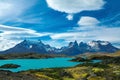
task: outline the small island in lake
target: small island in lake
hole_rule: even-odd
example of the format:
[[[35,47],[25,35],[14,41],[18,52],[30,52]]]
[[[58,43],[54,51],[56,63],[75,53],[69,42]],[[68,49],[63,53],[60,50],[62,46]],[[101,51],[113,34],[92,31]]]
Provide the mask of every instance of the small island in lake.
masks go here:
[[[16,68],[20,67],[20,65],[14,64],[3,64],[5,65],[1,65],[0,68],[8,69],[12,68]]]

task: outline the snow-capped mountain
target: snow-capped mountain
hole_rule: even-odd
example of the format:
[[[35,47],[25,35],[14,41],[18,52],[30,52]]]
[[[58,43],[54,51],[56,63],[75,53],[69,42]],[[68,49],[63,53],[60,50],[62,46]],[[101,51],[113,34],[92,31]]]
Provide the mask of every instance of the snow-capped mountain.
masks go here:
[[[62,50],[62,54],[63,53],[70,55],[75,55],[88,52],[107,52],[111,53],[116,51],[119,49],[113,46],[112,45],[112,44],[107,41],[91,41],[87,43],[81,42],[80,41],[79,46],[76,40],[75,42],[70,42],[68,46],[67,45],[66,49]]]
[[[90,47],[90,50],[93,52],[98,52],[96,51],[100,52],[98,51],[103,52],[115,52],[115,51],[119,49],[115,47],[112,45],[112,44],[107,41],[91,41],[87,43]]]
[[[15,47],[9,49],[5,51],[2,52],[6,53],[49,53],[53,51],[54,51],[55,48],[48,45],[43,44],[41,41],[35,41],[25,40],[23,41],[15,46]]]
[[[41,53],[45,54],[52,53],[58,53],[56,54],[60,53],[68,55],[75,55],[87,52],[110,52],[108,53],[114,52],[118,50],[119,50],[119,49],[113,46],[112,45],[112,44],[107,41],[91,41],[87,43],[81,42],[80,41],[79,45],[77,41],[71,42],[68,44],[68,46],[63,47],[59,49],[54,47],[49,46],[51,45],[47,45],[43,43],[41,42],[43,41],[35,41],[26,40],[22,41],[22,42],[18,44],[14,47],[2,52],[3,53]]]

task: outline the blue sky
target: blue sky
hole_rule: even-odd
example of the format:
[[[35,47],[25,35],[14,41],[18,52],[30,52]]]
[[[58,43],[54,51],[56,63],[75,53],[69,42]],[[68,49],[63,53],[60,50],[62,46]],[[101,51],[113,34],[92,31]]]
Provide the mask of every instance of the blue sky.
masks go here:
[[[78,42],[83,41],[85,42],[93,40],[100,40],[109,41],[116,46],[120,47],[120,19],[120,4],[119,6],[120,1],[118,0],[29,0],[31,1],[25,0],[0,0],[0,40],[1,44],[0,46],[0,50],[4,50],[14,46],[15,45],[25,39],[29,39],[36,40],[41,39],[43,42],[51,44],[53,46],[59,47],[64,46],[68,44],[68,42],[72,41],[77,40]]]

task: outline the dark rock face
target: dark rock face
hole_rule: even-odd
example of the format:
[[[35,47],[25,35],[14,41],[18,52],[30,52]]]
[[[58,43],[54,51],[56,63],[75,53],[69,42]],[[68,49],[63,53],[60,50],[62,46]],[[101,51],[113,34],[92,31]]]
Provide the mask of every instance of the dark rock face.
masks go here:
[[[90,47],[91,46],[87,45],[87,43],[80,42],[79,44],[79,48],[81,52],[81,53],[88,52],[89,52]]]
[[[66,46],[66,49],[62,50],[61,52],[68,55],[75,55],[79,53],[79,47],[77,41],[73,42],[70,42],[67,48]]]
[[[111,53],[116,51],[119,50],[119,49],[113,46],[112,45],[112,44],[106,41],[92,41],[87,43],[81,42],[80,41],[79,46],[76,40],[75,42],[70,42],[67,48],[66,46],[66,49],[62,50],[62,54],[63,53],[70,55],[77,55],[82,53],[91,52],[106,52]]]
[[[38,53],[47,54],[51,53],[58,54],[64,54],[72,56],[72,55],[76,55],[88,52],[106,52],[111,53],[116,51],[119,50],[119,49],[115,47],[110,43],[107,41],[91,41],[87,43],[81,42],[80,41],[79,45],[77,41],[71,42],[68,44],[68,46],[63,47],[59,49],[58,49],[54,47],[49,46],[51,45],[46,45],[40,41],[36,41],[24,40],[24,41],[18,44],[14,47],[5,51],[4,51],[0,53]]]

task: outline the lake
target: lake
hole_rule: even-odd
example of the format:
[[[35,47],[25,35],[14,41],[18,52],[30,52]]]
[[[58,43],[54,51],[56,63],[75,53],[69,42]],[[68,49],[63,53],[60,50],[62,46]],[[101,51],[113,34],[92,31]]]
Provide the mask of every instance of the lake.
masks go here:
[[[47,59],[19,59],[5,60],[0,60],[0,66],[6,64],[17,64],[21,66],[21,67],[14,69],[1,69],[4,70],[9,70],[13,72],[23,71],[33,69],[37,69],[50,68],[54,68],[58,67],[56,68],[65,67],[72,67],[80,63],[81,62],[77,63],[79,62],[70,62],[69,60],[73,59],[71,58],[49,58]]]
[[[21,67],[14,69],[0,69],[3,70],[9,70],[13,72],[24,71],[32,69],[36,69],[51,68],[55,68],[68,67],[72,67],[79,64],[82,64],[84,62],[72,62],[68,60],[71,60],[73,58],[49,58],[47,59],[18,59],[4,60],[0,60],[0,66],[6,64],[16,64],[21,66]],[[101,62],[101,60],[93,60],[93,63]]]

